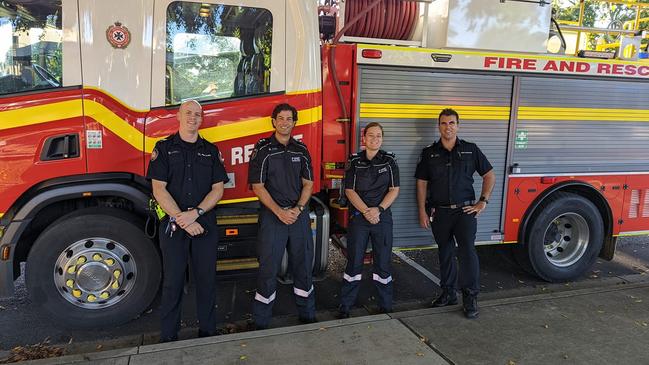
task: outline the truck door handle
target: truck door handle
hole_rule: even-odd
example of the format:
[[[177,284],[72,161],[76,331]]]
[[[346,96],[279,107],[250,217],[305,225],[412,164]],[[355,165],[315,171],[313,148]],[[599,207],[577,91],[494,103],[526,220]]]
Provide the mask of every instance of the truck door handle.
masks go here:
[[[65,159],[79,157],[79,139],[78,134],[68,134],[66,135],[62,135],[49,137],[45,142],[40,157],[40,161],[48,161]]]

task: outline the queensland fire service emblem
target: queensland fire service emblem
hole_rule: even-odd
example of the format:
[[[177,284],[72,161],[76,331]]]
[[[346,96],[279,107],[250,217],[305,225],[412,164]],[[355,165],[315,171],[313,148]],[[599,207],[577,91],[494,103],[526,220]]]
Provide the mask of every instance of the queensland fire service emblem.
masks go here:
[[[106,32],[106,36],[108,41],[114,48],[121,49],[125,49],[129,44],[131,40],[131,34],[127,27],[123,26],[120,22],[115,22],[114,25],[109,26]]]

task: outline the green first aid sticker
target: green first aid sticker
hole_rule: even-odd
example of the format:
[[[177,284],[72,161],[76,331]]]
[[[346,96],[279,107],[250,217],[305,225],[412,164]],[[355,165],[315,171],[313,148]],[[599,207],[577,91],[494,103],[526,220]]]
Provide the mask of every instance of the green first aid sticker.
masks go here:
[[[515,141],[515,149],[526,149],[528,145],[528,131],[526,130],[518,129],[516,130]]]

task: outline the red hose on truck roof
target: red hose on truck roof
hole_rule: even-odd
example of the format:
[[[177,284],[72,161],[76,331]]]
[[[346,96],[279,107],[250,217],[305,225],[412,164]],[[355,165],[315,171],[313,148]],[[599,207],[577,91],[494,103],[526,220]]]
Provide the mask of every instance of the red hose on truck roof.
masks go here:
[[[386,39],[394,39],[403,40],[408,39],[414,28],[418,18],[419,6],[417,2],[412,1],[390,0],[383,0],[376,7],[362,16],[346,33],[349,36]],[[345,21],[346,23],[373,3],[371,0],[347,0],[345,10]]]

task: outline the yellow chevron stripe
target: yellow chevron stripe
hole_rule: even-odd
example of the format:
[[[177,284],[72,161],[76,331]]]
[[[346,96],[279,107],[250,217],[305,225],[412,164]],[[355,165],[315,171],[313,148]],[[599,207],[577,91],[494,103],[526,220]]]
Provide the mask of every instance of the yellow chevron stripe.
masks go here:
[[[92,100],[84,100],[83,103],[86,116],[90,117],[102,125],[138,150],[142,152],[144,144],[144,139],[150,140],[153,138],[146,137],[137,129],[118,116],[112,111],[101,104]]]
[[[130,106],[120,99],[114,95],[100,88],[89,86],[84,86],[84,89],[93,90],[109,96],[125,108],[131,111],[141,113],[146,113],[150,111],[150,109],[135,109]]]
[[[267,117],[257,118],[225,125],[206,128],[200,130],[201,136],[211,142],[217,142],[234,139],[246,136],[259,134],[268,133],[274,130],[270,116]],[[298,121],[296,126],[307,125],[321,120],[321,105],[313,108],[298,111]],[[152,151],[153,147],[151,144],[151,148],[148,152]],[[147,143],[147,150],[149,146]]]
[[[57,120],[79,117],[83,115],[82,110],[85,110],[85,115],[92,118],[135,148],[140,151],[151,153],[156,142],[165,137],[149,137],[144,135],[137,129],[126,122],[105,106],[92,100],[78,100],[73,100],[1,112],[3,122],[0,126],[0,130],[35,125]],[[261,117],[214,127],[201,129],[201,135],[210,141],[215,142],[234,139],[251,135],[273,131],[270,117]],[[298,125],[305,125],[321,121],[321,105],[313,108],[298,111]]]
[[[67,101],[12,110],[1,112],[0,115],[3,122],[0,125],[0,130],[22,127],[44,123],[54,120],[58,120],[79,117],[82,115],[82,103],[81,99]]]
[[[545,107],[519,107],[518,116],[518,120],[564,120],[587,121],[604,121],[627,122],[649,122],[649,110],[627,109],[601,108],[567,108]]]
[[[460,115],[460,120],[509,120],[510,110],[509,106],[470,106],[448,105],[403,104],[389,104],[367,103],[361,103],[360,108],[360,118],[394,118],[417,119],[437,119],[438,116],[442,109],[451,107],[456,110]]]

